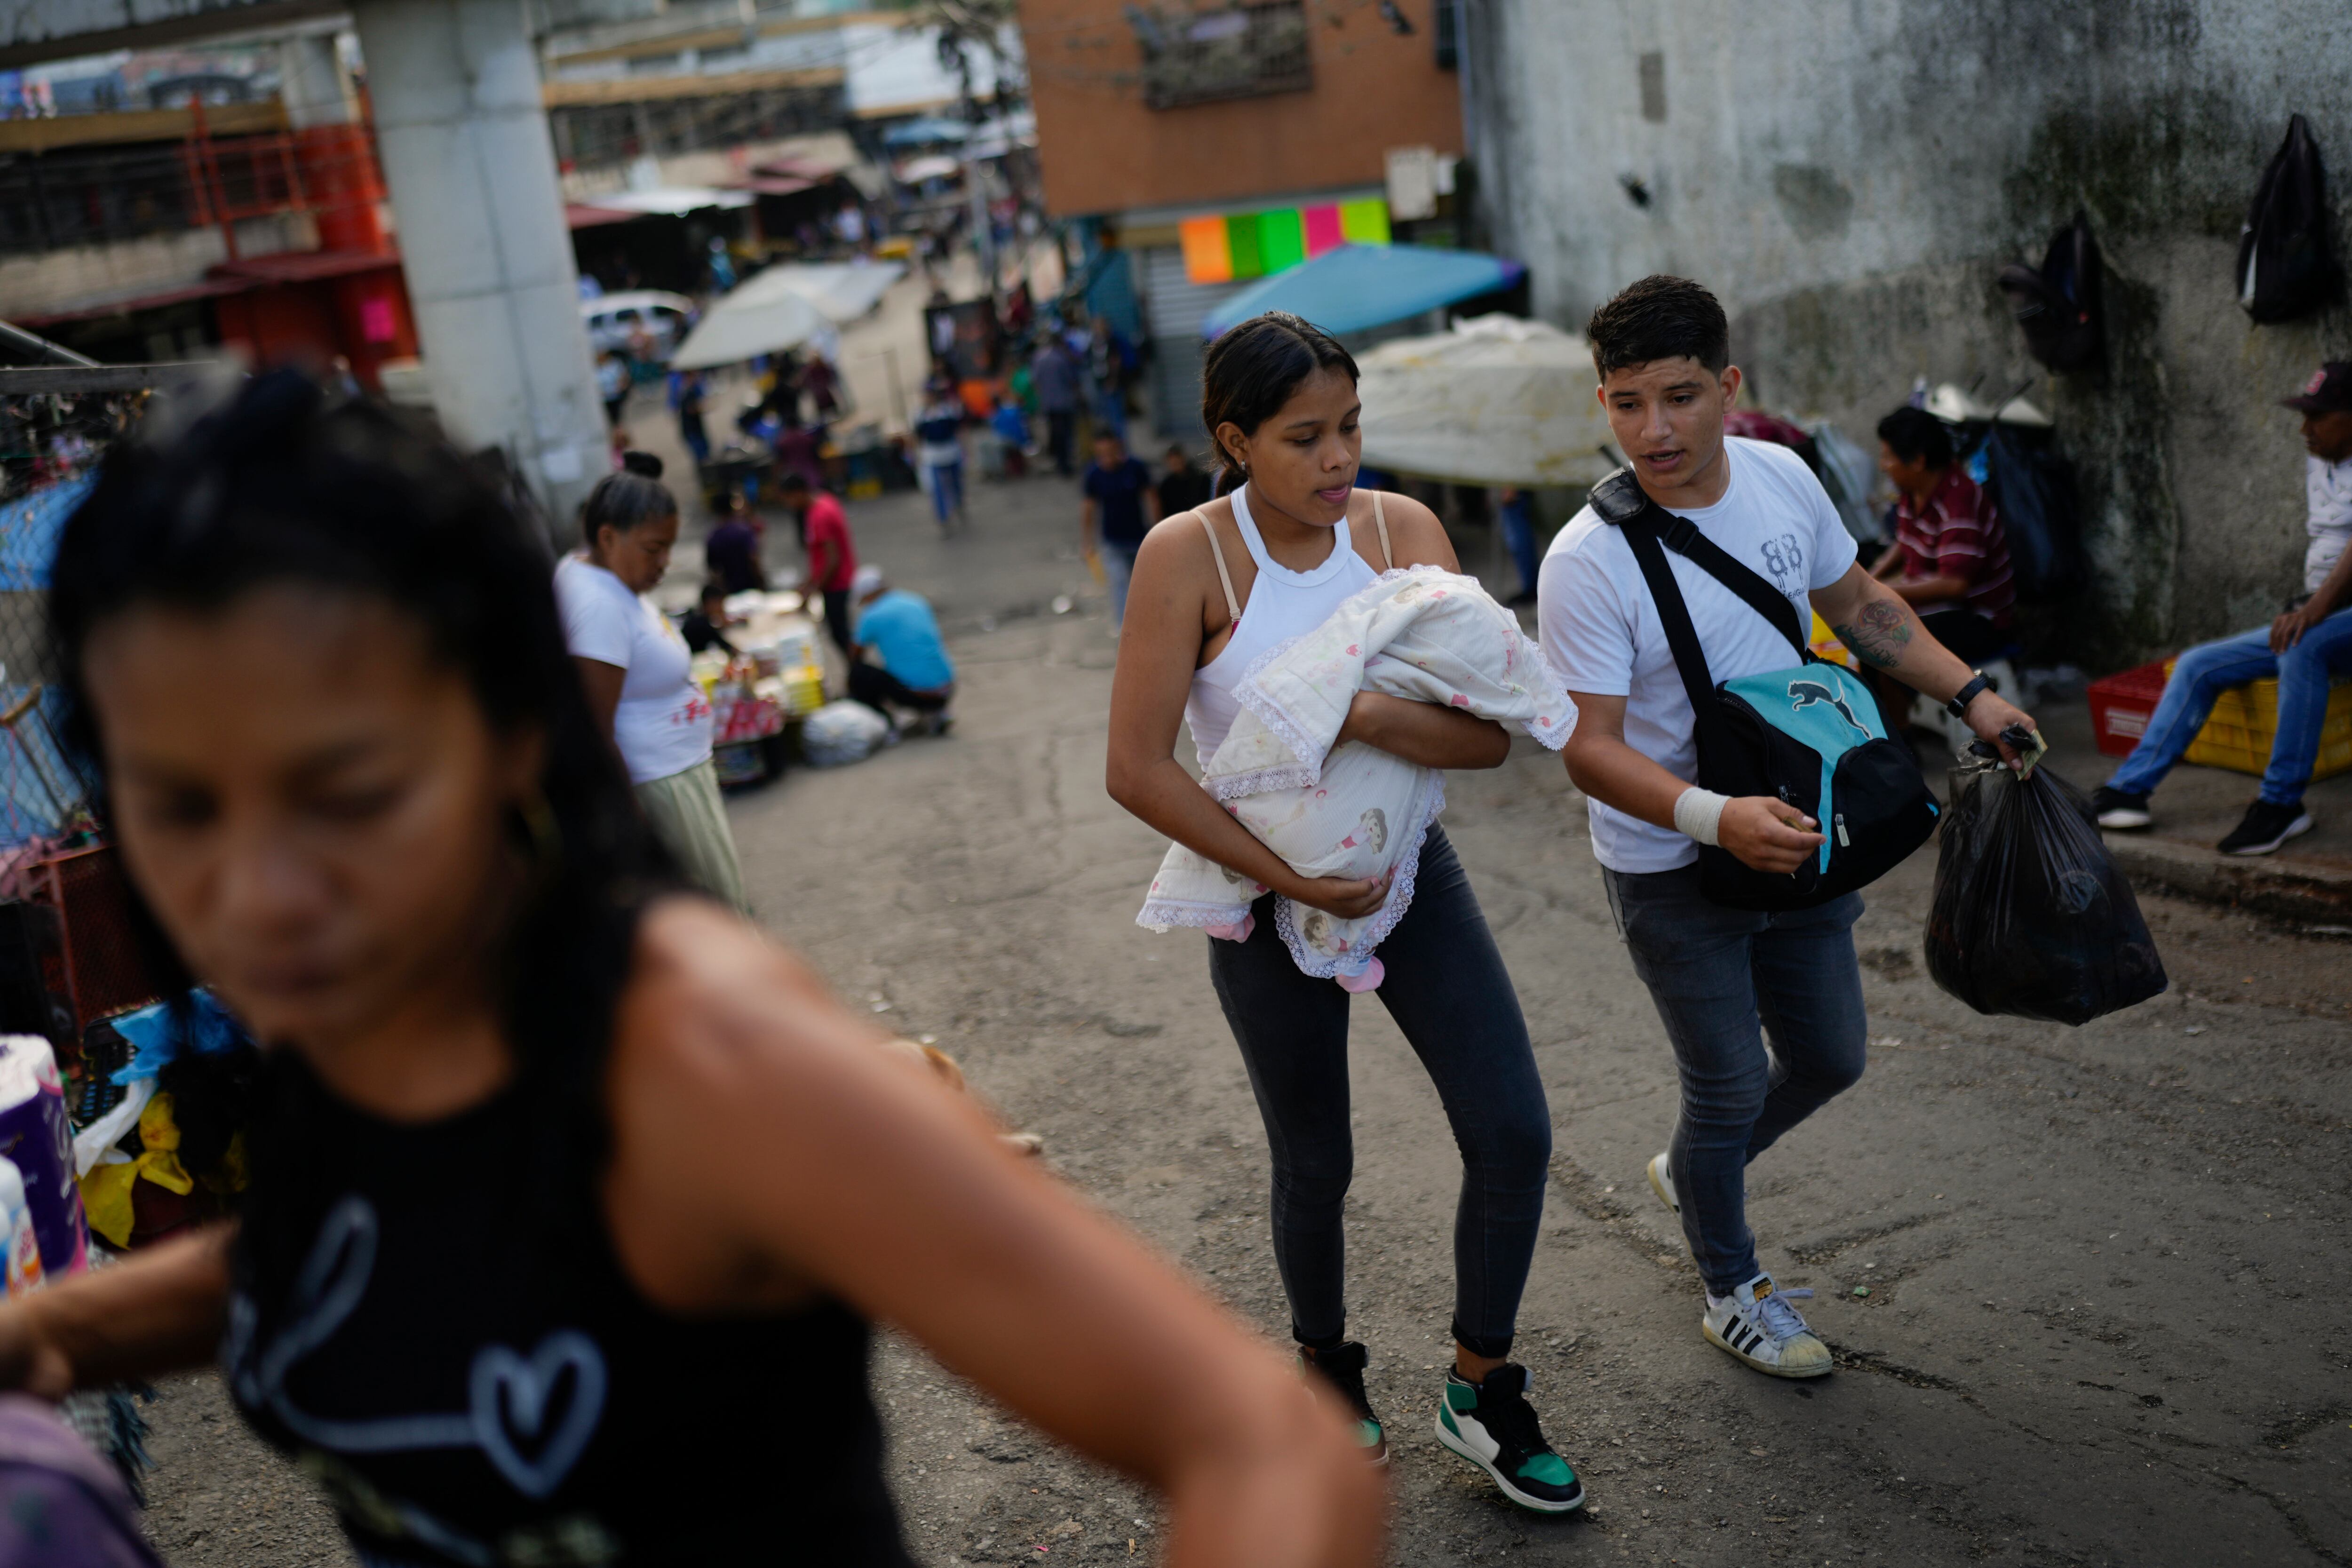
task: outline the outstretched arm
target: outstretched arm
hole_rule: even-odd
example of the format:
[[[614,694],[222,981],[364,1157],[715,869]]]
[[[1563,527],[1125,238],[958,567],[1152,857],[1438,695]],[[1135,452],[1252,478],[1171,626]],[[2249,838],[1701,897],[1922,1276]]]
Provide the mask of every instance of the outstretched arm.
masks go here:
[[[235,1226],[221,1224],[148,1247],[109,1268],[58,1280],[43,1289],[0,1307],[0,1385],[54,1400],[78,1389],[156,1376],[204,1364],[215,1353],[224,1327],[229,1286],[227,1252]]]
[[[1973,671],[1927,631],[1914,607],[1887,584],[1875,581],[1857,564],[1829,587],[1812,591],[1811,605],[1844,644],[1868,665],[1940,701],[1948,701],[1972,677]],[[1966,720],[1974,734],[1998,747],[2005,761],[2017,762],[2017,752],[2000,738],[2001,731],[2013,725],[2037,729],[2032,718],[1989,689],[1971,700]]]
[[[1353,1447],[1340,1414],[1305,1390],[1277,1355],[1126,1229],[1037,1166],[1007,1152],[974,1105],[838,1005],[798,963],[720,910],[680,899],[649,915],[644,976],[625,1009],[609,1095],[617,1127],[611,1213],[631,1274],[672,1310],[740,1311],[764,1304],[743,1280],[802,1279],[908,1331],[942,1361],[1053,1436],[1160,1490],[1173,1515],[1167,1563],[1195,1568],[1359,1568],[1377,1559],[1384,1513],[1378,1479]]]

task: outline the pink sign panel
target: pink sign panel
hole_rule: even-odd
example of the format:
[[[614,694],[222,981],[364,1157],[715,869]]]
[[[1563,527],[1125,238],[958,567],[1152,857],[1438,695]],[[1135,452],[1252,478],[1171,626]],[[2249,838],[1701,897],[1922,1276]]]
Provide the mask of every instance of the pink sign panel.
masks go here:
[[[397,335],[395,313],[392,299],[379,295],[362,299],[360,308],[360,322],[363,340],[370,343],[388,343],[394,342]]]
[[[1305,207],[1302,212],[1307,255],[1311,258],[1333,249],[1344,243],[1340,211],[1337,204]]]

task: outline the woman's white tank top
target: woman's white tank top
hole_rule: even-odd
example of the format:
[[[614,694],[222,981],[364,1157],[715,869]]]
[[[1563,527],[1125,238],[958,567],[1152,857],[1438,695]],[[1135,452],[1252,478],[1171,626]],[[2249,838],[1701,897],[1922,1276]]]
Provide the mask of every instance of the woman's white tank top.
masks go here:
[[[1248,509],[1246,485],[1231,494],[1234,517],[1257,571],[1245,608],[1234,609],[1234,598],[1215,533],[1202,517],[1224,586],[1229,611],[1236,616],[1233,634],[1216,657],[1195,671],[1184,713],[1204,767],[1224,738],[1239,711],[1234,688],[1254,661],[1269,649],[1315,629],[1356,592],[1377,580],[1378,574],[1355,550],[1345,517],[1335,526],[1332,550],[1323,562],[1305,572],[1293,572],[1271,560]],[[1384,560],[1388,555],[1384,520],[1380,520]],[[1374,491],[1374,509],[1379,514],[1381,497]]]

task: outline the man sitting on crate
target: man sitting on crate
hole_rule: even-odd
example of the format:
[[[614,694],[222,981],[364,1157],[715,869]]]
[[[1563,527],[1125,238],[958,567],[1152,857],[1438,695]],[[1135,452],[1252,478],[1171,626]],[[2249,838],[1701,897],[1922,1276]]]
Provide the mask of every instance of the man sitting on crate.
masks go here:
[[[2308,544],[2303,594],[2267,627],[2191,648],[2179,657],[2159,704],[2132,753],[2093,798],[2099,825],[2111,829],[2143,828],[2150,824],[2149,795],[2190,746],[2223,690],[2273,676],[2279,680],[2276,736],[2258,798],[2218,847],[2223,854],[2265,855],[2314,826],[2302,797],[2315,768],[2333,676],[2352,673],[2352,362],[2330,362],[2284,405],[2303,413],[2302,434],[2307,451]]]
[[[890,589],[881,568],[868,563],[858,568],[851,589],[858,608],[855,635],[856,647],[848,670],[848,695],[898,723],[894,708],[916,713],[915,733],[943,735],[953,721],[944,711],[954,694],[954,671],[929,602],[910,592]]]

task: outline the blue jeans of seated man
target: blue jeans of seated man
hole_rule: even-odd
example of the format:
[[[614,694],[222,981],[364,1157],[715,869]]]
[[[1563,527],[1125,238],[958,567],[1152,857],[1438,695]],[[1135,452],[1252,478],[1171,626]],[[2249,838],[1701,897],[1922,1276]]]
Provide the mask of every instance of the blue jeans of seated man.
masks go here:
[[[1851,928],[1864,906],[1852,893],[1810,910],[1769,913],[1729,909],[1701,896],[1696,864],[1660,873],[1602,873],[1617,927],[1664,1022],[1676,1061],[1682,1100],[1668,1155],[1685,1234],[1710,1294],[1725,1296],[1760,1272],[1745,1212],[1744,1168],[1781,1136],[1862,1077],[1865,1060],[1866,1019]]]
[[[2352,610],[2338,610],[2309,628],[2300,641],[2282,656],[2270,651],[2268,626],[2181,653],[2145,734],[2107,784],[2116,790],[2142,796],[2153,791],[2192,743],[2221,693],[2232,687],[2273,676],[2279,680],[2277,730],[2259,797],[2276,805],[2300,802],[2315,766],[2333,675],[2352,673]]]
[[[1455,1340],[1478,1356],[1507,1357],[1538,1232],[1551,1148],[1551,1122],[1517,994],[1465,874],[1442,828],[1433,824],[1422,847],[1412,904],[1378,951],[1386,974],[1376,993],[1436,1086],[1464,1164],[1454,1231]],[[1207,942],[1212,983],[1240,1047],[1267,1134],[1273,1171],[1271,1218],[1276,1258],[1299,1342],[1318,1346],[1338,1341],[1345,1330],[1343,1205],[1353,1172],[1348,1041],[1351,996],[1334,981],[1303,974],[1277,933],[1273,894],[1255,903],[1255,928],[1245,942]]]

